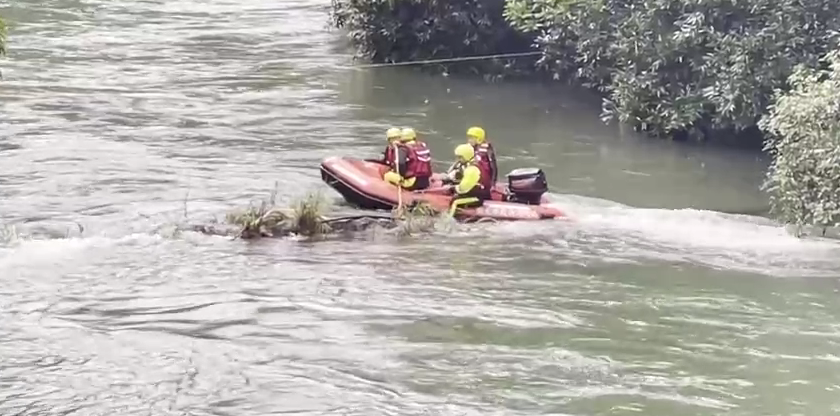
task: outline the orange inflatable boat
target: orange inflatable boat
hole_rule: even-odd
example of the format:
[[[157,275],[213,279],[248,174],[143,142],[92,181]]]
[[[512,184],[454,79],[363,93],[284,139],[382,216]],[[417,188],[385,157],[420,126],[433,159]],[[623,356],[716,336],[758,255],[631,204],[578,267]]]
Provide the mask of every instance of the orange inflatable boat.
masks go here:
[[[445,188],[440,174],[433,175],[430,186],[427,190],[413,191],[403,190],[381,179],[389,167],[382,164],[349,157],[330,157],[323,160],[320,167],[322,180],[344,197],[347,202],[364,209],[381,210],[391,210],[399,204],[399,192],[402,192],[402,204],[407,205],[417,202],[425,202],[438,211],[445,211],[449,209],[452,196]],[[498,182],[491,191],[491,198],[479,207],[459,210],[455,217],[464,221],[473,221],[485,218],[500,220],[539,220],[566,217],[562,211],[550,205],[544,195],[548,188],[544,173],[538,168],[520,168],[507,174],[508,183]]]

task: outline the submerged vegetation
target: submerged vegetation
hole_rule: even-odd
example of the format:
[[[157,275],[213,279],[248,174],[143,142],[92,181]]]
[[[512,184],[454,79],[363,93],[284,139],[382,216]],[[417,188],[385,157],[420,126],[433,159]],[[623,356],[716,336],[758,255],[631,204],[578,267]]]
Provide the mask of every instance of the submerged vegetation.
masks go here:
[[[329,225],[325,222],[323,217],[325,202],[318,194],[311,194],[296,203],[292,209],[284,209],[276,207],[276,199],[277,191],[276,187],[268,199],[263,201],[257,206],[252,205],[243,210],[229,213],[226,217],[226,222],[240,227],[237,237],[246,238],[285,236],[293,234],[308,236],[316,236],[325,234],[331,231]]]
[[[267,237],[281,237],[293,235],[316,237],[338,232],[354,232],[374,228],[394,230],[397,235],[404,236],[434,231],[441,214],[422,204],[394,211],[391,216],[379,215],[355,215],[332,217],[326,217],[327,203],[319,193],[311,193],[294,203],[292,209],[276,207],[277,185],[275,189],[266,200],[261,201],[259,205],[249,205],[246,209],[232,212],[226,215],[226,223],[237,227],[234,237],[248,239]],[[212,226],[193,226],[192,230],[212,234],[231,234],[230,231],[219,232],[219,228]]]
[[[602,120],[616,120],[655,137],[702,141],[713,140],[757,148],[762,142],[774,158],[765,187],[772,197],[773,212],[783,221],[799,227],[809,225],[826,226],[840,222],[840,169],[835,158],[840,145],[837,108],[830,91],[840,92],[832,72],[825,72],[825,56],[837,48],[840,31],[840,2],[832,0],[646,0],[629,2],[616,0],[471,0],[456,2],[440,0],[333,0],[333,24],[348,31],[359,55],[380,63],[497,54],[506,52],[539,51],[541,58],[505,62],[502,71],[515,69],[517,73],[542,74],[589,87],[603,97]],[[471,67],[484,75],[491,74],[484,67]]]
[[[6,55],[7,28],[2,16],[0,16],[0,56]]]
[[[367,231],[381,230],[393,236],[405,237],[437,231],[440,224],[447,222],[445,215],[434,210],[424,203],[393,211],[390,215],[373,213],[332,216],[327,215],[328,203],[319,193],[311,193],[292,204],[291,208],[283,208],[276,206],[275,199],[278,191],[276,187],[269,197],[256,204],[249,204],[246,208],[229,212],[222,221],[215,219],[197,224],[190,220],[187,212],[185,199],[184,218],[176,224],[163,224],[151,233],[161,235],[176,236],[186,231],[238,239],[278,238],[296,236],[319,239],[338,234],[352,234]],[[54,231],[42,232],[35,235],[19,232],[14,224],[0,224],[0,246],[33,239],[48,239],[81,237],[85,232],[84,227],[76,222],[75,226],[59,232]]]

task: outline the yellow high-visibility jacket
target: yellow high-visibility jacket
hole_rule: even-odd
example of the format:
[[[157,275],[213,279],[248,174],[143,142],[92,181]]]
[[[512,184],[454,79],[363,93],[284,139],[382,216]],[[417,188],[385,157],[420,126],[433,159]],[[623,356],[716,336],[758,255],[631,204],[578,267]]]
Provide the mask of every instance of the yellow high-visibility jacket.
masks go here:
[[[462,173],[460,181],[455,188],[455,193],[461,195],[466,194],[475,189],[479,185],[481,177],[481,170],[473,164],[469,164],[462,168]]]

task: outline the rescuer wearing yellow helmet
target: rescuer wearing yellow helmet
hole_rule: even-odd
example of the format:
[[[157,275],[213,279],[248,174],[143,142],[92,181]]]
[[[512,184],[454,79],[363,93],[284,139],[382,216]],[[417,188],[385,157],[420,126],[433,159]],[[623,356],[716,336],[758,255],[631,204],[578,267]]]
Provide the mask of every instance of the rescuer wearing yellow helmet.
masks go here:
[[[389,128],[386,132],[386,139],[389,144],[390,144],[399,140],[400,139],[402,134],[402,130],[398,128]]]
[[[413,128],[405,128],[401,130],[400,140],[401,142],[406,143],[414,141],[417,139],[416,132]]]
[[[467,131],[466,136],[467,134],[468,141],[471,145],[475,146],[477,144],[483,143],[486,138],[485,130],[480,127],[470,127]]]
[[[432,171],[430,150],[424,142],[417,140],[417,136],[415,130],[410,128],[405,128],[400,131],[398,150],[396,161],[391,171],[385,173],[383,179],[390,183],[409,190],[416,190],[425,189],[429,187]]]
[[[469,128],[466,133],[468,143],[473,146],[477,155],[479,162],[483,165],[485,170],[489,172],[493,185],[497,181],[497,172],[498,174],[495,152],[492,145],[486,141],[486,134],[483,128],[475,126]]]
[[[488,172],[484,171],[478,162],[476,156],[475,151],[470,144],[461,144],[455,148],[454,153],[456,157],[456,177],[460,177],[458,184],[453,187],[453,191],[454,195],[450,207],[449,215],[452,217],[459,208],[467,208],[481,206],[484,200],[489,199],[492,184],[489,180]]]
[[[398,128],[389,128],[386,132],[386,147],[383,152],[381,158],[377,159],[365,159],[368,161],[387,165],[393,169],[396,158],[396,148],[399,143],[399,140],[401,136],[401,130]]]

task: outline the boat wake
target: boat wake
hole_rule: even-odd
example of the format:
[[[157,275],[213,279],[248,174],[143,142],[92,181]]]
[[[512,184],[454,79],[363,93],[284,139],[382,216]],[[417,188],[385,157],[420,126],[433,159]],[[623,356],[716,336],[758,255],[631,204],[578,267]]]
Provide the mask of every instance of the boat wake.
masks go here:
[[[517,223],[503,224],[496,228],[495,235],[501,238],[519,240],[533,248],[576,254],[578,258],[594,258],[604,261],[633,262],[653,259],[674,262],[686,262],[714,268],[783,276],[840,276],[840,241],[824,238],[797,238],[789,234],[784,227],[766,218],[693,209],[653,209],[637,208],[605,200],[571,195],[551,195],[552,202],[569,214],[573,221],[557,221],[548,226],[543,223]]]

